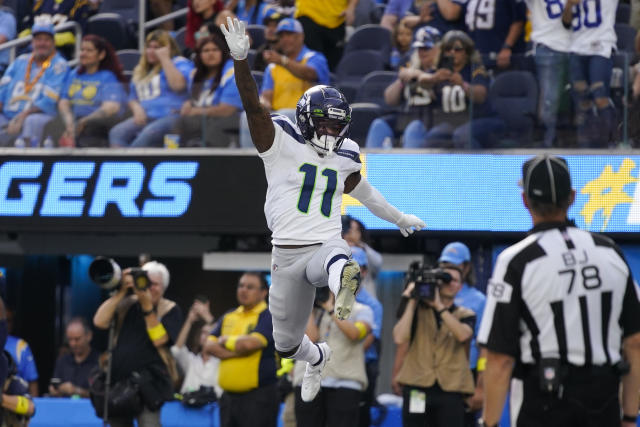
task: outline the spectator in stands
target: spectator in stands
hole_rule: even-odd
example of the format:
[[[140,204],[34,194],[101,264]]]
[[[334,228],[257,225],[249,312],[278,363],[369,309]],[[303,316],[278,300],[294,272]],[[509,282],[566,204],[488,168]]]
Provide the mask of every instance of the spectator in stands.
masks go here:
[[[434,97],[432,89],[439,51],[439,32],[431,27],[422,27],[415,33],[415,40],[412,44],[414,51],[407,67],[401,67],[398,73],[398,79],[386,88],[384,94],[386,104],[392,106],[403,106],[401,111],[375,119],[370,126],[366,141],[366,148],[382,148],[386,138],[392,141],[401,136],[409,123],[426,123],[430,128]],[[408,146],[406,140],[403,145]]]
[[[171,352],[180,367],[184,373],[184,380],[179,390],[182,394],[199,390],[201,386],[209,386],[215,388],[217,396],[220,397],[222,393],[222,389],[218,386],[218,372],[220,359],[211,355],[203,350],[209,336],[214,326],[214,318],[210,311],[209,301],[204,298],[196,298],[193,303],[176,341],[171,348]],[[198,344],[195,352],[191,352],[185,344],[194,324],[199,321],[204,321],[200,329]]]
[[[362,278],[361,283],[363,287],[367,289],[370,294],[375,298],[376,292],[375,280],[382,267],[383,261],[382,255],[370,246],[367,242],[368,240],[367,231],[363,223],[357,219],[345,214],[342,218],[342,237],[348,243],[350,247],[357,247],[365,251],[368,268],[367,276]]]
[[[442,34],[452,30],[465,30],[464,20],[460,17],[451,15],[450,10],[467,0],[389,0],[380,24],[392,30],[395,24],[402,20],[403,24],[416,31],[421,27],[428,26],[435,28]]]
[[[162,17],[171,13],[175,0],[148,0],[149,11],[150,11],[152,18],[157,18]],[[160,28],[166,31],[170,31],[174,30],[174,24],[173,20],[170,20],[160,24]]]
[[[191,71],[188,85],[191,98],[183,104],[176,128],[180,136],[181,146],[199,146],[228,147],[231,141],[232,134],[237,134],[239,125],[239,115],[242,110],[242,104],[234,76],[233,62],[230,58],[227,45],[219,29],[210,36],[198,40],[195,59],[195,69]]]
[[[245,21],[247,25],[258,25],[262,24],[265,14],[265,9],[267,6],[267,0],[229,0],[226,5],[226,8],[234,13],[239,20]]]
[[[94,35],[83,36],[79,61],[80,65],[69,73],[58,105],[59,113],[57,117],[46,124],[43,134],[44,139],[51,137],[53,142],[63,146],[96,147],[108,147],[108,131],[121,120],[124,112],[126,99],[125,86],[126,82],[119,59],[110,43],[101,37]]]
[[[351,427],[359,425],[360,403],[368,384],[365,365],[364,350],[364,340],[371,330],[374,323],[372,310],[367,306],[355,301],[349,320],[339,320],[334,314],[335,297],[328,287],[318,288],[317,292],[327,296],[318,298],[321,309],[313,311],[307,324],[306,333],[313,342],[326,341],[332,349],[331,357],[324,368],[320,391],[311,402],[303,402],[299,388],[295,394],[295,410],[298,426],[313,427]],[[296,362],[297,367],[294,376],[302,376],[302,363]]]
[[[98,367],[99,353],[91,347],[92,333],[90,326],[86,319],[81,317],[77,317],[72,319],[67,325],[66,330],[66,339],[70,352],[60,356],[56,362],[52,379],[49,389],[49,395],[55,397],[66,397],[77,396],[85,398],[89,396],[89,384],[88,380],[91,372]]]
[[[4,0],[0,0],[0,45],[15,38],[17,33],[17,25],[14,11],[7,7],[2,6]],[[4,74],[5,71],[9,64],[10,49],[6,49],[0,52],[0,75]]]
[[[277,26],[282,19],[290,16],[284,15],[274,7],[268,7],[265,12],[265,16],[263,20],[263,24],[265,27],[265,42],[263,45],[256,47],[256,55],[252,69],[256,71],[260,71],[264,72],[268,64],[265,59],[263,53],[266,51],[276,51],[278,42]]]
[[[534,58],[536,66],[536,73],[540,93],[539,114],[540,119],[545,128],[544,147],[551,147],[556,137],[556,128],[558,109],[563,91],[566,85],[571,33],[563,27],[561,17],[563,8],[562,3],[547,7],[548,5],[535,0],[527,0],[531,25],[531,40],[534,45]]]
[[[358,0],[327,0],[323,1],[311,0],[297,0],[295,16],[303,26],[306,39],[306,43],[309,48],[323,54],[327,59],[330,70],[335,70],[342,56],[345,36],[345,25],[353,25],[355,18],[355,11]]]
[[[175,128],[182,105],[187,99],[187,84],[193,65],[189,60],[179,56],[179,49],[174,39],[165,30],[156,30],[147,35],[145,47],[138,64],[134,70],[130,86],[129,105],[134,116],[115,126],[109,133],[109,142],[112,147],[163,147],[163,136]]]
[[[29,54],[24,54],[17,58],[9,67],[0,81],[0,103],[2,107],[2,113],[0,117],[0,146],[6,146],[10,144],[20,135],[22,142],[26,141],[36,145],[41,139],[44,125],[56,115],[56,104],[59,98],[68,70],[67,63],[56,51],[54,41],[54,28],[50,20],[40,17],[32,27],[33,38],[32,43],[33,52]]]
[[[163,297],[170,280],[169,272],[164,265],[154,260],[143,264],[142,269],[147,272],[149,283],[146,289],[135,285],[130,269],[125,269],[122,274],[122,282],[117,292],[101,304],[94,316],[94,325],[100,329],[108,329],[112,320],[116,316],[118,328],[116,344],[112,354],[111,371],[112,385],[130,377],[134,371],[138,373],[141,383],[141,395],[144,407],[136,418],[139,426],[144,427],[160,426],[160,409],[164,402],[173,398],[173,382],[177,381],[177,373],[169,348],[176,341],[182,322],[182,313],[176,303]],[[134,423],[132,419],[110,417],[108,421],[112,427],[130,426]]]
[[[224,391],[220,401],[220,427],[252,427],[257,426],[276,427],[279,408],[276,380],[275,348],[271,315],[267,306],[268,285],[263,275],[259,273],[247,272],[240,277],[237,288],[237,298],[239,307],[228,312],[219,320],[205,347],[206,352],[221,359],[219,370],[219,385]]]
[[[41,0],[33,2],[32,15],[33,18],[43,15],[51,18],[54,25],[59,25],[69,21],[73,21],[79,24],[83,30],[90,15],[96,11],[87,0]],[[74,55],[75,43],[75,35],[73,31],[63,31],[55,34],[55,44],[59,52],[67,59],[72,59]],[[27,35],[24,31],[21,36]]]
[[[464,396],[474,394],[474,385],[467,354],[467,348],[472,337],[475,323],[475,315],[473,311],[454,304],[454,299],[462,285],[462,273],[455,265],[441,264],[441,268],[451,275],[451,282],[432,287],[427,287],[411,282],[402,294],[404,307],[402,316],[394,327],[393,334],[394,342],[398,345],[409,343],[408,351],[396,379],[403,387],[403,426],[408,427],[429,425],[435,427],[464,427]],[[429,297],[428,288],[433,289],[433,296]]]
[[[218,23],[217,18],[224,7],[224,2],[221,0],[189,0],[188,5],[187,21],[186,25],[185,44],[187,48],[193,50],[196,46],[196,41],[195,34],[199,31],[201,27],[210,23],[214,24]]]
[[[443,36],[440,58],[437,71],[424,78],[424,86],[432,89],[435,94],[435,103],[440,107],[433,110],[433,127],[427,127],[423,121],[415,120],[408,125],[404,134],[404,148],[431,147],[448,147],[467,148],[490,147],[493,135],[500,133],[504,127],[502,121],[496,117],[488,101],[489,78],[471,39],[468,35],[460,31],[451,31]],[[471,109],[469,103],[473,104]]]
[[[29,391],[28,384],[17,373],[17,369],[15,363],[9,354],[5,350],[4,355],[8,359],[9,368],[7,377],[3,384],[1,404],[2,409],[2,419],[1,424],[4,426],[28,426],[30,417],[35,413],[35,405]]]
[[[520,55],[524,54],[525,47],[523,35],[524,26],[526,19],[526,6],[522,0],[496,0],[494,5],[488,9],[479,5],[480,0],[455,0],[460,3],[451,2],[446,9],[445,18],[453,20],[464,18],[468,32],[475,44],[476,50],[482,55],[485,66],[491,69],[506,69],[512,65],[512,54]]]
[[[269,109],[288,116],[293,119],[297,102],[307,89],[317,84],[329,84],[329,71],[326,58],[320,53],[312,50],[305,46],[305,34],[302,26],[298,20],[291,18],[285,18],[280,21],[277,27],[278,43],[278,50],[264,50],[263,55],[264,60],[269,64],[264,73],[260,96],[261,102]],[[240,144],[243,147],[253,147],[250,138],[245,113],[241,117]]]
[[[372,405],[377,405],[375,393],[379,371],[379,364],[381,345],[381,330],[383,319],[383,309],[382,305],[378,299],[368,291],[367,287],[362,287],[356,296],[356,301],[370,308],[373,316],[373,323],[371,323],[371,329],[363,341],[363,347],[365,351],[365,367],[367,375],[368,384],[362,395],[362,403],[360,404],[359,427],[369,427],[371,424],[371,418],[370,413]],[[357,246],[350,246],[353,259],[360,265],[362,283],[368,282],[370,275],[368,258],[365,250]]]
[[[17,371],[17,375],[28,383],[29,394],[33,397],[39,396],[38,379],[38,372],[32,352],[28,343],[23,339],[13,335],[15,323],[15,312],[11,309],[6,309],[7,319],[7,326],[9,334],[6,341],[4,348],[10,355],[16,366]]]
[[[451,264],[457,266],[462,272],[462,287],[454,299],[454,305],[471,309],[476,315],[476,320],[473,337],[470,344],[469,357],[470,366],[476,386],[473,396],[467,399],[467,405],[469,410],[466,415],[466,425],[475,427],[476,413],[482,408],[483,396],[483,374],[486,364],[486,358],[485,351],[480,349],[477,345],[476,340],[485,306],[486,296],[474,287],[476,279],[469,249],[463,242],[453,242],[446,245],[442,251],[438,262]]]
[[[562,16],[562,23],[571,33],[570,75],[577,113],[576,121],[578,145],[584,148],[598,148],[605,147],[615,142],[617,126],[616,111],[610,97],[610,86],[613,64],[612,53],[616,48],[617,35],[614,28],[617,2],[603,2],[597,16],[587,13],[587,4],[578,0],[567,0]]]
[[[395,25],[393,32],[393,47],[390,60],[391,67],[395,70],[406,66],[410,58],[412,51],[413,31],[402,21]]]

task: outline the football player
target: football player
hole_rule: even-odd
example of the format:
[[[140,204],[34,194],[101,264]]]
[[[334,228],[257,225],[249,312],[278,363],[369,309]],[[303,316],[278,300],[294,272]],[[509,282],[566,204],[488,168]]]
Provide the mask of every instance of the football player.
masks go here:
[[[350,247],[341,237],[341,202],[343,193],[347,193],[359,200],[377,216],[397,225],[405,236],[424,227],[424,222],[415,216],[402,213],[390,204],[359,174],[361,167],[358,144],[347,138],[351,119],[351,108],[341,92],[330,86],[315,86],[307,90],[298,102],[296,110],[296,123],[281,115],[271,115],[260,103],[256,86],[246,59],[249,48],[249,39],[245,32],[245,23],[229,19],[221,27],[233,58],[237,84],[246,113],[253,142],[264,163],[268,186],[264,210],[269,228],[272,232],[272,284],[269,295],[269,308],[272,315],[275,346],[281,357],[307,361],[300,397],[305,401],[312,401],[320,389],[321,372],[332,352],[326,343],[315,344],[304,334],[315,296],[315,287],[328,286],[336,297],[334,314],[341,320],[349,317],[360,281],[358,264],[350,258]]]

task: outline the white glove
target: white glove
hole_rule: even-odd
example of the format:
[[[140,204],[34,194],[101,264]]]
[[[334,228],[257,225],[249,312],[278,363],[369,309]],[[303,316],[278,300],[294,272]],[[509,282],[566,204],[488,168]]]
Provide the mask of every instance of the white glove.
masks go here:
[[[414,232],[414,228],[417,232],[423,228],[426,228],[426,224],[420,219],[416,216],[411,214],[405,214],[403,213],[399,220],[396,223],[400,230],[403,236],[406,237]]]
[[[245,23],[235,18],[232,21],[231,17],[227,17],[227,27],[223,24],[220,25],[220,29],[224,35],[229,48],[231,56],[236,60],[243,60],[247,58],[250,45],[249,38],[245,31]]]

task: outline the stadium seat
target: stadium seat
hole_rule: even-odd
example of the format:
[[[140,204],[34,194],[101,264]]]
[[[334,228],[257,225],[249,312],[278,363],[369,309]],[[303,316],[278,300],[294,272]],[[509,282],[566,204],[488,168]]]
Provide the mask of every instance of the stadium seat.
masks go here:
[[[355,101],[360,103],[364,102],[369,103],[374,103],[382,107],[386,106],[384,99],[384,92],[387,87],[398,78],[398,73],[394,71],[373,71],[365,76],[356,94]]]
[[[121,64],[122,64],[125,76],[130,79],[133,70],[139,62],[140,56],[140,51],[133,49],[124,49],[116,52]]]
[[[253,68],[255,62],[256,54],[257,56],[257,51],[254,49],[249,49],[247,59],[250,68]]]
[[[631,23],[630,22],[631,8],[629,4],[624,3],[620,2],[618,5],[616,12],[616,23],[627,24]]]
[[[538,98],[538,87],[536,79],[533,74],[527,71],[508,71],[499,74],[491,86],[489,92],[489,100],[501,119],[505,122],[506,131],[505,138],[519,145],[523,142],[530,142],[535,124]]]
[[[363,148],[365,145],[366,139],[369,128],[373,120],[384,114],[383,108],[377,104],[373,103],[351,103],[352,111],[352,120],[349,137],[359,144]]]
[[[258,90],[259,92],[262,85],[262,84],[264,73],[261,71],[252,71],[251,73],[255,81],[258,88]]]
[[[371,71],[382,71],[384,68],[384,62],[379,52],[372,50],[356,50],[351,52],[345,52],[336,69],[336,73],[337,85],[344,94],[349,102],[353,102],[357,91],[361,84],[362,79]]]
[[[89,18],[87,22],[86,31],[87,34],[96,34],[110,41],[116,51],[131,48],[133,43],[125,22],[122,17],[115,13],[100,13]]]
[[[635,45],[636,29],[628,24],[615,24],[615,30],[617,37],[617,46],[618,50],[634,54],[635,50]]]
[[[357,28],[347,42],[344,51],[344,55],[355,51],[366,50],[373,50],[378,51],[385,64],[388,64],[391,52],[391,33],[388,29],[376,24],[368,24]]]
[[[17,1],[19,0],[4,0],[1,5],[10,8],[16,15],[17,9]]]
[[[125,23],[137,23],[139,15],[139,1],[125,0],[109,0],[101,2],[99,12],[102,13],[113,13],[117,14],[123,18]]]
[[[174,32],[174,38],[179,47],[182,52],[186,49],[185,41],[186,31],[186,27],[182,27]]]
[[[265,25],[247,25],[247,31],[251,39],[251,45],[255,50],[262,45],[265,41]]]

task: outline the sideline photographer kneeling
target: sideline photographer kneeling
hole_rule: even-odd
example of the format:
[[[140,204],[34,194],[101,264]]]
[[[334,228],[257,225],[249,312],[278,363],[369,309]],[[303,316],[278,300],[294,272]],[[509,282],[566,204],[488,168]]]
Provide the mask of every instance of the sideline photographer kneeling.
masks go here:
[[[155,261],[146,262],[141,268],[127,268],[122,273],[122,279],[117,291],[98,308],[93,320],[96,327],[102,329],[108,329],[114,316],[116,320],[116,343],[112,354],[110,403],[113,396],[125,400],[123,395],[128,393],[131,395],[118,411],[109,409],[108,420],[112,427],[132,426],[135,417],[141,427],[160,426],[160,409],[165,400],[172,399],[175,377],[175,364],[169,352],[169,347],[177,338],[182,322],[182,314],[175,302],[162,298],[169,284],[169,272],[164,265]],[[100,279],[100,275],[94,276],[90,270],[90,275],[104,288],[108,287]],[[109,259],[116,272],[113,276],[119,281],[119,267]],[[102,416],[102,409],[94,402],[96,412]]]
[[[398,345],[409,342],[409,349],[396,380],[403,385],[403,426],[464,427],[464,398],[474,393],[474,381],[469,367],[468,354],[469,343],[473,335],[476,314],[469,309],[455,306],[453,302],[455,296],[462,286],[462,273],[458,267],[450,264],[440,263],[440,269],[431,269],[418,266],[409,272],[410,282],[403,293],[404,312],[394,328],[393,332],[394,342]]]

